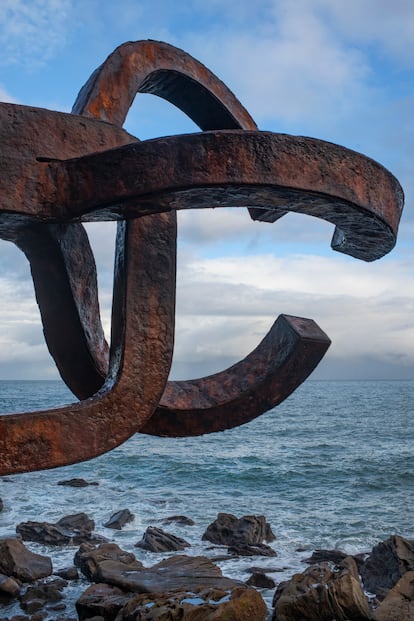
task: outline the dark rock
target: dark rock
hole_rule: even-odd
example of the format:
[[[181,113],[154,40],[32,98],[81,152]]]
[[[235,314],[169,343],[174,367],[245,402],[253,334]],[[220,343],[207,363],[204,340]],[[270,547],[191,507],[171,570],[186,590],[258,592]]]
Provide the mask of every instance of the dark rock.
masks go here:
[[[0,573],[0,591],[1,593],[11,597],[17,597],[19,594],[21,589],[20,584],[13,578]]]
[[[375,621],[412,621],[414,618],[414,571],[407,571],[398,581],[394,587],[389,591],[385,598],[375,611]]]
[[[157,595],[141,594],[131,599],[118,615],[117,621],[206,621],[264,621],[267,614],[266,606],[260,594],[254,589],[246,587],[237,587],[229,592],[216,589],[206,589],[195,592],[166,593]]]
[[[20,523],[16,528],[16,531],[24,541],[31,541],[49,545],[76,545],[85,542],[101,542],[106,540],[102,537],[94,534],[90,531],[94,528],[94,522],[83,513],[62,517],[58,522],[54,523],[30,521]]]
[[[161,523],[164,524],[176,523],[182,525],[186,525],[190,526],[195,525],[195,523],[192,519],[182,515],[175,515],[167,517],[161,520]]]
[[[270,567],[269,566],[263,567],[256,566],[252,566],[250,567],[245,569],[244,571],[248,573],[259,573],[263,574],[279,572],[284,571],[284,569],[280,567],[274,567],[276,566]]]
[[[154,527],[148,527],[143,536],[142,540],[135,544],[135,546],[152,552],[180,551],[191,545],[183,539],[169,533],[167,533],[161,529]]]
[[[59,569],[54,571],[54,574],[64,579],[69,581],[71,580],[75,580],[79,579],[79,574],[77,568],[74,566],[66,568]]]
[[[334,564],[338,564],[344,560],[348,555],[343,552],[339,550],[332,550],[318,549],[313,552],[311,556],[301,561],[308,564],[315,564],[323,562],[333,562]]]
[[[39,578],[49,576],[52,572],[52,560],[48,557],[33,553],[17,538],[7,538],[0,540],[0,572],[8,576],[14,577],[23,582],[31,582]]]
[[[273,602],[275,608],[272,620],[276,621],[368,621],[372,618],[368,603],[361,586],[356,561],[348,556],[341,564],[335,567],[332,563],[323,562],[317,565],[311,565],[302,573],[294,575],[291,580],[281,583],[276,590]]]
[[[414,543],[397,535],[391,537],[385,541],[378,544],[373,548],[371,553],[360,568],[360,572],[365,588],[368,592],[373,593],[381,600],[406,572],[414,570]]]
[[[133,521],[135,516],[127,509],[123,509],[113,514],[109,519],[104,525],[107,528],[117,529],[120,530],[126,524]]]
[[[0,498],[0,512],[4,510],[3,509],[4,507],[2,498]]]
[[[260,543],[254,544],[238,543],[228,548],[228,554],[235,556],[261,556],[274,557],[278,555],[275,550],[266,544]]]
[[[96,546],[84,542],[76,553],[74,559],[74,563],[89,580],[94,580],[95,573],[97,568],[101,562],[109,560],[115,561],[123,565],[135,569],[143,568],[143,564],[136,560],[134,554],[122,550],[118,545],[110,543],[106,543]]]
[[[93,486],[97,486],[100,484],[97,482],[89,482],[81,478],[72,478],[74,479],[67,480],[63,480],[58,482],[57,485],[69,486],[74,487],[80,487]]]
[[[244,583],[223,576],[220,568],[205,557],[192,557],[185,555],[174,555],[149,568],[133,569],[129,566],[115,561],[104,561],[99,564],[94,574],[94,581],[111,584],[127,591],[152,593],[184,591],[194,591],[201,588],[211,588],[232,589],[238,586],[244,586]]]
[[[245,516],[239,519],[231,514],[219,513],[216,520],[209,525],[202,537],[202,540],[206,540],[219,545],[223,545],[234,546],[238,544],[246,544],[253,545],[261,543],[265,541],[270,542],[274,541],[275,537],[271,529],[264,516]]]
[[[20,598],[20,607],[26,612],[30,614],[36,612],[48,604],[59,602],[63,599],[62,590],[67,586],[67,582],[59,578],[47,582],[41,583],[28,587],[24,594]]]
[[[257,573],[253,573],[247,581],[246,585],[247,584],[254,587],[266,589],[273,589],[276,585],[275,581],[264,573],[260,572]]]
[[[78,615],[79,621],[83,621],[98,616],[106,621],[114,621],[118,613],[128,602],[134,595],[131,593],[126,593],[117,587],[106,584],[93,584],[80,597],[76,603],[76,608]]]

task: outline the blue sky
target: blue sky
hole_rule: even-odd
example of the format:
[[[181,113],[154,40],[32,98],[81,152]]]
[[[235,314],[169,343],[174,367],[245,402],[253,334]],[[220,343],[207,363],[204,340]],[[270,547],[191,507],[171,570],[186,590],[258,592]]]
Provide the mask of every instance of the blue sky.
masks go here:
[[[246,355],[259,342],[280,312],[312,318],[330,335],[333,344],[313,377],[328,379],[414,378],[414,183],[414,4],[409,0],[231,0],[156,1],[120,0],[116,3],[94,0],[2,0],[0,7],[0,100],[70,112],[79,90],[90,75],[121,42],[144,39],[158,39],[180,47],[205,64],[228,85],[254,118],[260,129],[321,138],[361,152],[379,161],[399,179],[407,198],[396,248],[386,257],[369,265],[330,250],[332,225],[293,213],[272,225],[251,222],[244,209],[179,213],[179,260],[176,346],[172,376],[186,378],[217,371]],[[45,346],[27,263],[22,254],[8,242],[0,242],[0,292],[3,306],[0,321],[0,378],[40,378],[58,377]],[[149,95],[138,95],[124,126],[140,139],[196,131],[195,126],[171,105]],[[102,317],[108,334],[111,293],[113,228],[110,223],[88,226],[99,270]]]

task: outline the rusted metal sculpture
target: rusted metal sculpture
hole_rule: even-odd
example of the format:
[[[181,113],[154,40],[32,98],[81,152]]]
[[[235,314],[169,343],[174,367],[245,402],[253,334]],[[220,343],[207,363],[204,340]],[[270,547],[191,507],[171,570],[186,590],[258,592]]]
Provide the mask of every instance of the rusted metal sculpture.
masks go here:
[[[221,373],[195,380],[168,382],[174,335],[176,235],[176,209],[248,205],[252,219],[273,222],[290,210],[326,219],[336,225],[332,248],[369,262],[386,254],[394,246],[404,197],[397,180],[379,164],[353,151],[318,140],[257,131],[255,123],[227,87],[202,65],[181,50],[161,42],[143,41],[122,45],[114,51],[81,90],[71,115],[10,104],[0,104],[1,175],[0,180],[0,236],[15,243],[26,255],[30,263],[47,345],[63,379],[81,402],[51,410],[0,416],[0,475],[59,466],[88,459],[114,448],[136,432],[172,437],[208,433],[243,424],[283,401],[313,371],[329,346],[329,338],[312,320],[281,315],[256,349],[243,360]],[[154,93],[176,105],[201,127],[201,133],[140,142],[121,128],[136,92]],[[100,323],[95,262],[82,222],[90,220],[118,220],[110,353]]]

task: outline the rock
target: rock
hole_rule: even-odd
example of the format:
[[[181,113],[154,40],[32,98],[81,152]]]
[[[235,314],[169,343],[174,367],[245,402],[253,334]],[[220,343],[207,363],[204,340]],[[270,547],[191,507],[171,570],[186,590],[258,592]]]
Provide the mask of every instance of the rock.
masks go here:
[[[318,549],[313,552],[311,556],[301,561],[308,564],[315,564],[323,562],[333,562],[334,564],[338,564],[344,560],[348,555],[340,550],[332,550]]]
[[[17,538],[7,538],[0,540],[0,572],[8,576],[16,578],[24,582],[30,582],[40,578],[48,576],[52,574],[52,560],[48,557],[33,553]]]
[[[111,584],[127,591],[152,593],[184,591],[194,591],[201,588],[209,588],[232,589],[238,586],[246,586],[243,582],[237,581],[223,576],[220,568],[205,557],[201,557],[182,555],[174,555],[149,568],[133,569],[129,566],[115,561],[104,561],[99,564],[94,574],[93,581]]]
[[[162,524],[169,524],[173,522],[174,522],[181,525],[186,525],[191,526],[195,525],[195,523],[192,519],[182,515],[174,515],[163,519],[161,521]]]
[[[238,587],[229,592],[207,589],[196,592],[187,592],[159,594],[155,597],[145,594],[138,595],[131,599],[118,615],[117,621],[239,621],[264,621],[267,613],[266,606],[261,596],[256,590],[246,587]]]
[[[134,554],[122,550],[118,545],[110,543],[106,543],[96,546],[84,542],[76,553],[74,559],[74,563],[89,580],[94,580],[94,576],[97,568],[101,562],[109,560],[115,561],[123,565],[133,569],[139,569],[143,567],[142,563],[136,560]]]
[[[79,579],[79,574],[77,568],[74,566],[66,568],[59,569],[54,571],[54,574],[64,579],[69,581],[71,580],[75,580]]]
[[[363,592],[360,582],[356,562],[350,557],[346,557],[338,567],[324,561],[318,565],[311,565],[303,573],[294,575],[291,580],[281,583],[276,590],[273,602],[275,607],[273,621],[333,621],[368,621],[371,617],[368,601]]]
[[[152,552],[158,552],[177,551],[185,549],[186,547],[190,547],[189,543],[183,539],[169,533],[167,533],[161,529],[156,527],[148,527],[143,536],[141,541],[135,544],[135,546]]]
[[[133,521],[135,516],[127,509],[123,509],[113,514],[109,519],[104,525],[104,527],[109,528],[116,529],[120,530],[125,524]]]
[[[414,543],[400,536],[396,535],[378,544],[373,548],[371,553],[360,568],[360,572],[365,588],[368,592],[373,593],[381,600],[406,572],[414,570]]]
[[[219,513],[216,520],[209,525],[203,535],[201,540],[207,540],[213,543],[220,545],[236,546],[238,544],[246,544],[251,545],[260,544],[265,541],[270,542],[274,541],[275,537],[271,529],[264,516],[245,516],[239,519],[231,514]]]
[[[128,602],[134,595],[131,593],[126,593],[117,587],[106,584],[94,584],[89,587],[79,598],[76,603],[76,608],[78,615],[79,621],[83,621],[98,616],[107,621],[113,621],[119,612]]]
[[[252,544],[241,543],[230,546],[228,549],[229,554],[235,556],[268,556],[272,557],[277,556],[276,550],[267,545],[262,543]]]
[[[2,498],[0,498],[0,512],[4,510],[3,509],[4,507]]]
[[[0,591],[1,593],[11,597],[18,597],[21,588],[19,584],[14,578],[7,576],[3,574],[0,574]]]
[[[412,621],[414,618],[414,571],[407,571],[399,580],[395,586],[389,591],[385,598],[376,610],[374,615],[375,621]]]
[[[93,486],[97,486],[100,484],[97,482],[89,482],[81,478],[72,478],[74,479],[67,480],[63,480],[58,482],[57,485],[69,486],[74,487],[85,487],[90,485]]]
[[[16,531],[24,541],[31,541],[49,545],[55,545],[59,546],[66,545],[76,545],[86,541],[94,542],[101,542],[106,540],[102,536],[95,535],[91,532],[95,525],[93,521],[84,513],[63,517],[56,523],[29,521],[20,523],[16,528]]]
[[[275,581],[264,573],[260,572],[256,572],[258,573],[253,573],[247,581],[246,584],[257,588],[270,589],[274,588],[276,585]]]
[[[20,597],[20,607],[26,612],[30,614],[36,612],[48,604],[59,602],[63,599],[62,590],[67,586],[67,582],[61,579],[57,578],[51,581],[38,584],[27,588],[26,592]]]

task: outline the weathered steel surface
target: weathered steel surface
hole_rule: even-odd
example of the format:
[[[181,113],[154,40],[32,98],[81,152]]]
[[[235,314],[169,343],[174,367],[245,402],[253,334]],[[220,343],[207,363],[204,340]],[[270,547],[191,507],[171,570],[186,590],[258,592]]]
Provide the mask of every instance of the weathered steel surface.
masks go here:
[[[161,42],[147,41],[121,45],[91,77],[78,96],[72,115],[8,104],[0,104],[0,138],[2,142],[0,188],[0,236],[17,244],[29,259],[48,347],[65,382],[82,402],[55,410],[0,416],[0,474],[52,467],[86,459],[113,448],[137,431],[166,436],[199,435],[245,423],[282,401],[311,373],[328,348],[330,340],[312,320],[281,315],[258,347],[235,366],[212,376],[186,382],[167,382],[173,347],[175,288],[176,209],[248,205],[252,218],[273,222],[289,210],[314,215],[336,224],[333,248],[366,260],[379,258],[394,246],[402,204],[402,189],[390,173],[368,158],[338,146],[313,139],[257,131],[255,123],[227,87],[207,69],[184,52]],[[206,133],[140,142],[120,127],[137,92],[151,92],[172,102],[192,118]],[[103,220],[118,219],[110,360],[100,321],[94,257],[80,220]]]

